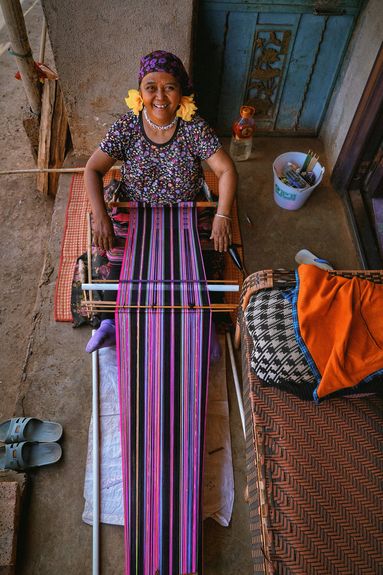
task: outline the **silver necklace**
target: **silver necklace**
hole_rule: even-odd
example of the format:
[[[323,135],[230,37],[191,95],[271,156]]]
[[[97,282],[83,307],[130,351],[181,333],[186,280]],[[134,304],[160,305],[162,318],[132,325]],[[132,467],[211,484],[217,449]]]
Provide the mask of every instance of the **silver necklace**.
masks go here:
[[[176,123],[178,118],[175,116],[171,123],[167,124],[169,125],[163,125],[165,126],[158,125],[151,121],[148,115],[145,107],[144,106],[143,111],[145,119],[152,129],[164,131],[169,129],[173,127]]]

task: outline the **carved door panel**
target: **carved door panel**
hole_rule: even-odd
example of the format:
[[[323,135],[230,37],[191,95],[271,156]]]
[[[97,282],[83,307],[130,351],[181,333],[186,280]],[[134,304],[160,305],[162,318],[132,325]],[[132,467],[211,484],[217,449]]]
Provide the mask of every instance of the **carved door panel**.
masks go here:
[[[357,0],[335,0],[331,3],[306,0],[272,3],[266,3],[255,0],[246,2],[230,2],[211,0],[205,0],[200,3],[197,30],[195,80],[201,113],[213,124],[221,135],[229,135],[232,122],[242,104],[255,105],[258,131],[305,135],[316,135],[322,122],[361,2]]]

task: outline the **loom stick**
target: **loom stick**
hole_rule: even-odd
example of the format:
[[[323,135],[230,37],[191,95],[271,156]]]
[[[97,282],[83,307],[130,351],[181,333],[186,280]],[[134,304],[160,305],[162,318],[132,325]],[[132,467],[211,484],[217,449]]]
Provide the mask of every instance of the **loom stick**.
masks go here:
[[[99,575],[99,516],[100,512],[99,497],[99,409],[98,386],[98,349],[92,353],[92,395],[93,451],[93,463],[92,467],[93,475],[93,513],[92,536],[92,575]],[[87,232],[88,254],[88,281],[92,286],[92,240],[91,215],[89,211],[87,214]],[[86,308],[92,310],[93,306],[92,289],[89,292],[89,303]],[[92,334],[96,332],[93,330]]]
[[[124,283],[180,283],[187,280],[168,280],[164,279],[152,280],[135,280],[133,279],[128,281],[126,280],[120,280]],[[208,279],[209,284],[231,284],[234,280],[226,280],[224,279],[216,280]],[[101,283],[115,283],[116,280],[101,279],[103,280],[94,279],[92,284]],[[194,280],[189,280],[189,284],[192,281],[193,284]],[[233,284],[236,285],[238,284]]]
[[[85,167],[72,167],[68,168],[38,168],[20,169],[6,170],[0,171],[0,175],[11,175],[28,174],[51,173],[82,173],[85,171]],[[118,165],[116,166],[112,166],[109,170],[118,170],[122,167]]]
[[[99,378],[98,349],[92,353],[92,433],[93,437],[92,470],[93,477],[92,481],[93,495],[93,512],[92,535],[92,575],[99,575],[99,526],[100,518],[99,485],[100,481],[99,470],[99,387]],[[92,335],[96,332],[93,329]]]
[[[228,249],[229,254],[237,268],[241,271],[244,276],[248,275],[240,256],[239,253],[234,244],[231,244]]]
[[[204,309],[209,309],[212,311],[232,311],[238,308],[237,304],[213,304],[204,306],[190,305],[143,305],[118,305],[113,302],[105,302],[99,301],[92,306],[87,305],[94,311],[101,309],[113,310],[116,309],[136,309],[159,310],[167,309],[172,310],[177,310],[181,309],[185,311],[192,311]]]
[[[246,440],[245,416],[243,403],[241,390],[236,365],[231,337],[229,331],[227,330],[226,335],[231,363],[232,370],[234,381],[237,399],[243,431]]]
[[[95,284],[91,283],[83,283],[81,286],[83,290],[94,291],[98,290],[111,291],[118,291],[118,283],[99,283]],[[209,285],[208,283],[207,287],[208,291],[215,292],[239,292],[239,285],[229,284],[219,284]]]
[[[92,285],[92,238],[91,217],[91,213],[87,211],[87,246],[88,268],[88,283]],[[90,291],[89,296],[90,303],[92,304],[93,300],[93,297],[92,290],[88,290]]]
[[[125,202],[116,202],[112,201],[108,203],[109,208],[114,208],[112,207],[121,208],[132,208],[136,207],[134,202],[129,201]],[[194,205],[198,208],[216,208],[218,203],[218,202],[201,201],[197,201]]]

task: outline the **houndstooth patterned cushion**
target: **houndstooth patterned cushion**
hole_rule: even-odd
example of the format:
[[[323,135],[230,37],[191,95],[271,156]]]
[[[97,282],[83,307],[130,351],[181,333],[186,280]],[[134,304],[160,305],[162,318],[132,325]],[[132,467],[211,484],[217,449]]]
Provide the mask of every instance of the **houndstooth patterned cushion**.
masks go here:
[[[315,380],[305,358],[296,341],[293,327],[292,306],[290,302],[282,296],[282,290],[262,290],[252,297],[245,311],[245,317],[248,330],[254,342],[251,358],[251,367],[255,372],[258,378],[269,384],[279,386],[286,384],[315,384]]]

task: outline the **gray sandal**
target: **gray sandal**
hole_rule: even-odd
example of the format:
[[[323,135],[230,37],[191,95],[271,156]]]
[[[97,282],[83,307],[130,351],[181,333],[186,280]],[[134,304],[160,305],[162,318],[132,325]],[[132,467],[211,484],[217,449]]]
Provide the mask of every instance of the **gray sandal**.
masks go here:
[[[21,443],[7,444],[0,447],[0,469],[11,469],[17,471],[23,471],[34,467],[38,467],[55,463],[62,457],[62,447],[57,443],[39,443],[23,442]]]
[[[6,443],[35,442],[56,442],[61,438],[63,430],[61,424],[49,421],[44,421],[36,418],[26,417],[19,417],[7,420],[0,424],[0,442]]]

